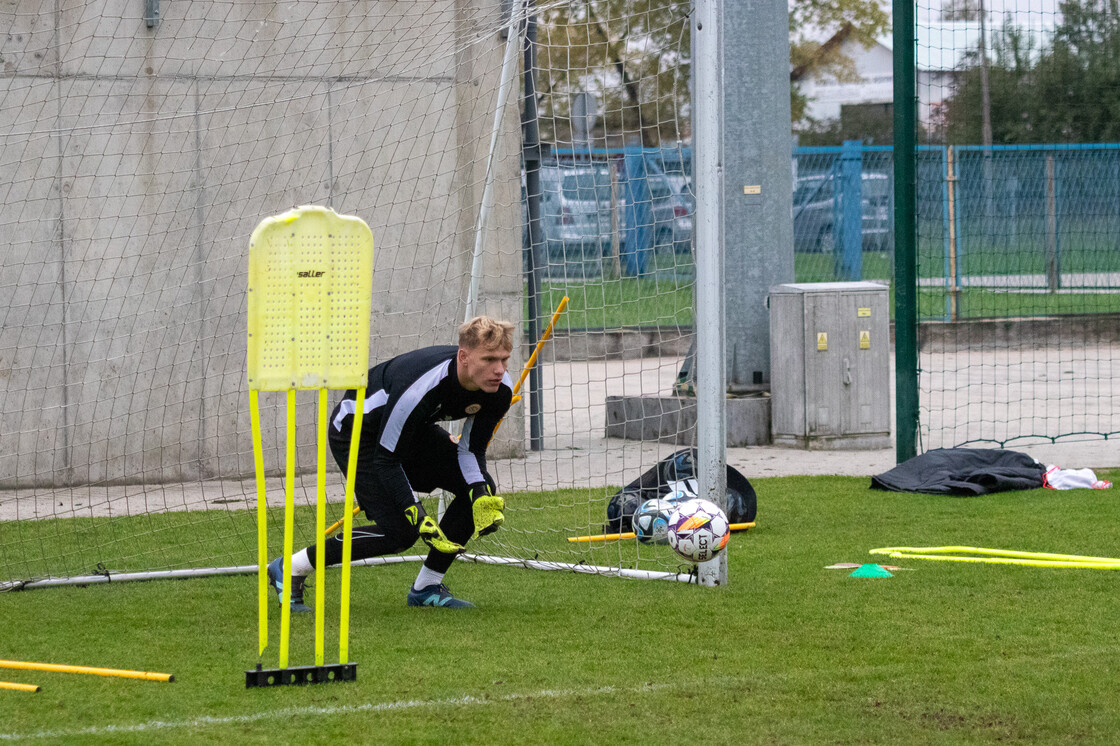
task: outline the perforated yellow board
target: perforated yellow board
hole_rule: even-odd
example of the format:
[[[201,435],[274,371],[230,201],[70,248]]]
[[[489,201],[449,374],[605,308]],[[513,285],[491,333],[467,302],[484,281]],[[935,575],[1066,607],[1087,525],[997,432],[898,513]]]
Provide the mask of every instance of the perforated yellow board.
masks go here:
[[[366,386],[368,367],[370,315],[372,286],[373,240],[369,227],[360,218],[340,215],[326,207],[302,206],[262,221],[251,235],[249,258],[248,326],[248,381],[250,390],[267,391],[326,388],[347,389]]]

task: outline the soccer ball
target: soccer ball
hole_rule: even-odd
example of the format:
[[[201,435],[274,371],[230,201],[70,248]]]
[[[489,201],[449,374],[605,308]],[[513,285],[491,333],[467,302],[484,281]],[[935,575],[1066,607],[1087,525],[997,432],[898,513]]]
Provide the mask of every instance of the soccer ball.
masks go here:
[[[730,527],[728,519],[722,510],[712,502],[697,498],[680,503],[671,517],[668,526],[668,543],[678,555],[691,562],[698,563],[712,559],[726,546],[730,535]]]
[[[651,499],[642,503],[633,516],[633,531],[640,542],[647,544],[667,544],[668,526],[671,516],[675,509],[673,504],[663,499]]]
[[[670,491],[661,498],[664,501],[669,503],[675,509],[679,504],[695,497],[683,490],[676,490],[674,491]]]
[[[686,500],[696,498],[698,486],[695,479],[687,479],[689,480],[672,481],[667,484],[668,492],[662,497],[675,505]]]

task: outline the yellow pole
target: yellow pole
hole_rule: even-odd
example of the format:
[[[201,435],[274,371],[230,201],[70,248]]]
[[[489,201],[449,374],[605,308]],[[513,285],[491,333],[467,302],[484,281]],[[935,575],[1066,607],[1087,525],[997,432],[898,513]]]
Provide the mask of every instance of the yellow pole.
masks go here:
[[[340,630],[339,647],[339,664],[348,663],[348,638],[350,599],[353,517],[360,507],[353,507],[357,462],[363,418],[363,403],[365,398],[365,387],[361,387],[356,390],[356,400],[358,404],[355,409],[346,477],[343,543],[342,548]]]
[[[268,643],[268,592],[267,569],[268,560],[267,541],[267,511],[262,439],[260,423],[258,390],[251,389],[249,393],[251,414],[251,427],[257,495],[258,549],[258,607],[259,631],[258,638],[259,656],[263,655]]]
[[[511,403],[515,403],[521,399],[519,392],[528,374],[535,363],[539,353],[545,344],[550,338],[553,332],[554,326],[557,321],[566,308],[569,301],[568,296],[564,296],[554,312],[546,329],[537,343],[532,354],[524,367],[518,380],[513,389],[514,396]]]
[[[947,149],[948,232],[949,250],[948,260],[949,264],[948,278],[950,285],[949,293],[950,301],[950,321],[958,321],[960,286],[959,282],[958,269],[955,203],[956,182],[954,162],[954,148],[950,145]]]
[[[173,674],[145,672],[116,669],[18,661],[0,660],[0,668],[98,675],[100,676],[133,678],[151,681],[174,682]]]
[[[344,517],[339,519],[329,527],[326,528],[324,532],[324,537],[328,537],[344,525],[347,519],[355,515],[360,511],[360,507],[355,506],[352,510],[344,515]]]
[[[970,563],[1005,564],[1038,567],[1081,569],[1120,569],[1120,560],[1111,563],[1097,562],[1079,562],[1067,560],[1037,560],[990,557],[967,557],[963,556],[915,554],[896,552],[889,555],[893,558],[906,559],[921,559]]]
[[[285,498],[283,553],[284,562],[283,595],[281,606],[281,621],[279,667],[284,668],[288,667],[289,640],[291,609],[291,557],[293,550],[294,512],[295,445],[296,402],[294,389],[288,389],[287,394],[286,433]]]
[[[7,682],[0,681],[0,689],[22,691],[36,693],[41,691],[41,687],[37,685]]]
[[[637,537],[634,532],[625,532],[620,533],[597,535],[568,537],[568,542],[590,542],[629,539]],[[731,532],[745,531],[756,526],[754,522],[747,522],[730,524],[729,527]]]
[[[328,419],[327,388],[320,388],[318,400],[318,429],[317,440],[318,446],[317,461],[316,524],[319,536],[323,534],[326,517],[325,495],[326,489],[326,446]],[[320,666],[324,665],[325,566],[325,541],[316,541],[316,581],[315,604],[315,665]]]

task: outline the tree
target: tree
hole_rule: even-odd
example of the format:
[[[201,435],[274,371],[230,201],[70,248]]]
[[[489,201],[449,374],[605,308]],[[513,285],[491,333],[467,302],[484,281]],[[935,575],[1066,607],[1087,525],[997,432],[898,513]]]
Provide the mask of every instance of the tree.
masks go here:
[[[690,138],[690,0],[573,0],[569,3],[552,5],[540,11],[538,39],[538,105],[542,137],[546,140],[570,141],[570,106],[575,94],[585,90],[595,93],[603,105],[603,131],[626,134],[648,148]],[[838,30],[846,25],[857,38],[868,43],[888,28],[889,19],[879,0],[797,0],[790,6],[791,69],[796,69],[820,50],[821,42],[811,39],[813,29]],[[805,102],[792,82],[791,93],[795,121],[803,118]],[[817,62],[842,73],[849,61],[835,54]]]
[[[1114,1],[1107,4],[1086,0],[1064,2],[1059,6],[1063,21],[1057,28],[1051,49],[1040,60],[1036,68],[1037,89],[1048,105],[1039,107],[1034,113],[1036,131],[1058,142],[1115,142],[1120,135],[1120,17]]]
[[[979,0],[945,0],[941,7],[939,15],[941,20],[950,22],[957,21],[975,21],[979,19],[980,10],[979,5]]]
[[[1052,42],[1041,49],[1034,48],[1029,37],[1020,29],[1008,23],[992,39],[993,60],[990,65],[991,115],[993,144],[1085,142],[1115,142],[1120,136],[1120,13],[1113,2],[1107,4],[1093,0],[1067,0],[1058,7],[1062,18],[1055,28]],[[962,74],[955,92],[947,104],[947,136],[950,143],[980,143],[980,70],[974,53],[968,70]]]
[[[1034,123],[1030,112],[1037,105],[1032,99],[1033,74],[1032,61],[1039,53],[1032,49],[1030,39],[1017,27],[1008,24],[991,39],[989,67],[990,112],[993,144],[1032,142]],[[983,141],[982,127],[983,83],[978,50],[965,55],[966,71],[960,77],[954,92],[944,107],[945,138],[948,143],[975,144]]]
[[[658,3],[654,0],[589,0],[546,8],[539,19],[538,76],[539,101],[538,106],[543,139],[570,140],[570,106],[575,95],[584,90],[595,93],[603,105],[603,129],[609,133],[628,133],[639,138],[642,145],[652,147],[690,136],[687,118],[689,103],[689,1],[679,0]]]

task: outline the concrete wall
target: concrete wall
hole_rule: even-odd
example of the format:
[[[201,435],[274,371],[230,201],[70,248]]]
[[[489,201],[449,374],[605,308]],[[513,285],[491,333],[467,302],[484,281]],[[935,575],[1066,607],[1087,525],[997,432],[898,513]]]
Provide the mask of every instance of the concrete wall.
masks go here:
[[[498,38],[499,0],[473,7],[464,2],[230,2],[162,1],[158,25],[148,29],[140,1],[95,3],[23,0],[0,14],[0,112],[0,414],[0,487],[250,476],[252,471],[245,364],[247,238],[260,220],[299,204],[323,204],[364,219],[373,229],[376,251],[371,362],[423,344],[450,343],[462,316],[504,42]],[[503,119],[495,213],[489,227],[480,312],[520,318],[517,111],[510,106]],[[281,466],[284,412],[277,395],[262,397],[267,469]],[[314,397],[308,394],[297,415],[302,467],[314,466]],[[509,456],[522,448],[520,409],[513,412],[492,452]]]

